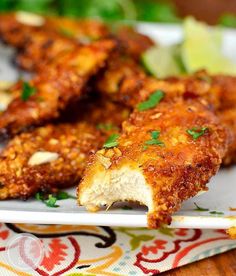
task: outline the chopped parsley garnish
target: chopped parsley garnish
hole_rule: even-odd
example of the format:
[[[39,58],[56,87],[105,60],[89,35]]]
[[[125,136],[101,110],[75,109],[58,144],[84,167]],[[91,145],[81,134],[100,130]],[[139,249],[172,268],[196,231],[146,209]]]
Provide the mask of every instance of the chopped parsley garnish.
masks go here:
[[[73,38],[74,37],[74,33],[70,30],[65,28],[60,28],[59,31],[61,34],[69,38]]]
[[[196,205],[196,209],[194,209],[194,211],[198,211],[202,212],[209,211],[209,209],[198,206],[197,203],[194,202],[195,207]]]
[[[153,145],[164,146],[164,143],[158,139],[160,135],[160,131],[152,131],[150,134],[152,139],[149,140],[145,142],[144,149],[145,150],[146,150],[148,146]]]
[[[58,191],[58,193],[56,195],[57,200],[62,200],[71,198],[72,199],[76,199],[76,197],[67,193],[68,192],[62,191]]]
[[[41,192],[36,193],[35,197],[36,199],[41,201],[47,206],[51,208],[55,208],[60,206],[56,204],[58,200],[62,200],[72,198],[72,199],[76,199],[76,197],[71,195],[66,192],[62,191],[58,191],[57,193],[53,194],[44,194]]]
[[[209,214],[218,215],[223,215],[225,213],[216,211],[212,211],[208,213],[211,213]]]
[[[21,98],[23,101],[27,101],[29,98],[30,97],[34,94],[36,93],[36,88],[31,86],[30,85],[28,82],[23,82],[23,86],[22,91]]]
[[[156,91],[149,96],[149,97],[146,101],[139,103],[139,105],[137,107],[139,111],[143,111],[154,108],[163,98],[164,96],[164,92],[160,90],[158,90]]]
[[[187,130],[186,132],[190,135],[191,135],[194,140],[195,140],[202,136],[208,129],[207,127],[197,128],[199,127],[194,127],[192,128]]]
[[[127,205],[125,205],[120,209],[125,210],[132,210],[133,208]]]
[[[109,123],[99,123],[96,127],[97,129],[102,130],[108,131],[111,130],[118,129],[118,127],[113,124]]]
[[[57,199],[56,197],[51,194],[47,197],[49,198],[43,202],[47,205],[46,206],[53,208],[59,207],[59,205],[56,205]]]
[[[103,146],[105,148],[110,148],[118,146],[118,141],[116,140],[120,137],[119,136],[118,134],[112,134],[112,136],[111,134],[105,142]]]
[[[212,80],[210,76],[206,75],[201,75],[203,76],[197,76],[197,80],[198,78],[199,80],[207,82],[209,84],[213,83],[212,82]]]

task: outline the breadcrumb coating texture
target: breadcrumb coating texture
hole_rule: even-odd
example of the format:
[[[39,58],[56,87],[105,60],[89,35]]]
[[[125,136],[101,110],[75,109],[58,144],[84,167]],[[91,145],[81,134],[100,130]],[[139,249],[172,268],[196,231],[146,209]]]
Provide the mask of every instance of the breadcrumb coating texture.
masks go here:
[[[109,158],[109,166],[104,168],[104,176],[127,165],[135,168],[141,171],[146,181],[146,185],[152,190],[152,203],[153,207],[148,214],[148,227],[155,228],[171,222],[171,214],[179,209],[182,201],[187,199],[195,195],[201,190],[206,189],[206,185],[210,179],[218,170],[227,148],[227,130],[219,124],[218,118],[205,106],[201,103],[189,101],[189,102],[179,100],[172,102],[164,102],[159,104],[156,108],[141,112],[135,111],[126,122],[124,122],[120,138],[118,140],[118,146],[111,149],[104,149],[97,152],[97,154],[92,156],[86,169],[83,179],[78,188],[78,197],[79,203],[83,192],[89,189],[93,189],[93,181],[100,173],[98,165],[102,157]],[[206,132],[196,140],[186,132],[194,127],[207,127]],[[163,143],[163,146],[157,145],[147,145],[146,142],[150,140],[152,131],[160,132],[159,140]],[[82,202],[86,207],[94,202]],[[97,191],[98,198],[103,196]],[[122,191],[120,191],[120,198],[122,198]],[[118,181],[122,182],[122,176]]]
[[[0,128],[2,133],[15,134],[31,126],[40,125],[50,121],[58,117],[65,108],[72,102],[77,100],[82,96],[83,90],[91,76],[97,73],[98,70],[104,66],[107,59],[114,46],[113,40],[105,40],[103,41],[99,41],[89,45],[81,47],[71,52],[61,54],[53,63],[48,65],[45,70],[35,76],[29,83],[31,89],[34,89],[34,93],[25,100],[22,97],[23,87],[22,87],[18,97],[15,98],[9,105],[6,111],[0,116]]]
[[[83,123],[73,124],[48,125],[37,129],[31,132],[21,134],[12,139],[0,155],[0,181],[1,185],[0,192],[0,199],[15,198],[20,198],[25,199],[33,195],[39,191],[49,192],[58,188],[64,188],[72,186],[77,182],[83,173],[85,161],[88,155],[98,149],[104,142],[105,136],[93,126],[87,123]],[[36,152],[43,152],[58,153],[58,158],[54,161],[33,166],[28,163],[30,159]]]

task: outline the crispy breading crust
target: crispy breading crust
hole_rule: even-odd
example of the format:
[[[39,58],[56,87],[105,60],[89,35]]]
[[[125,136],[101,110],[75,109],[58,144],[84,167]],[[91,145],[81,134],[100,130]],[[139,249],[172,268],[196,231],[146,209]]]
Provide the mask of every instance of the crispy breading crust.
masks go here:
[[[25,199],[33,195],[40,190],[45,192],[49,192],[56,188],[63,188],[72,186],[78,181],[81,176],[84,169],[85,161],[89,153],[98,149],[104,141],[105,136],[94,127],[86,123],[79,123],[77,124],[69,124],[49,125],[37,129],[32,132],[21,134],[12,139],[2,153],[0,159],[0,181],[1,185],[0,192],[0,199],[15,198],[20,198]],[[36,152],[46,152],[58,153],[58,159],[44,164],[32,166],[28,164],[30,157]]]
[[[213,76],[212,75],[211,80],[212,84],[211,93],[215,93],[219,100],[219,104],[217,108],[217,114],[220,118],[222,123],[226,125],[231,132],[231,141],[227,152],[225,157],[223,161],[224,165],[229,165],[236,162],[236,77],[221,75]]]
[[[58,117],[63,110],[67,107],[70,102],[75,101],[79,99],[87,82],[91,76],[104,66],[107,59],[114,46],[114,42],[111,40],[102,40],[86,46],[83,46],[71,52],[62,54],[51,64],[50,64],[30,82],[30,85],[36,89],[36,93],[34,94],[25,101],[21,100],[21,96],[15,98],[10,104],[5,112],[0,116],[0,128],[2,132],[6,132],[9,134],[15,134],[32,125],[40,125]]]
[[[153,40],[149,37],[140,33],[133,28],[129,26],[122,26],[117,30],[116,35],[125,49],[126,54],[134,59],[138,61],[143,53],[144,52],[155,44]]]
[[[114,201],[127,200],[136,201],[137,198],[134,192],[124,198],[125,190],[119,190],[119,185],[121,187],[130,175],[120,175],[116,178],[117,172],[121,172],[125,168],[129,168],[137,173],[141,173],[145,180],[145,184],[151,191],[151,202],[147,203],[148,199],[144,198],[142,202],[149,206],[148,219],[148,226],[152,228],[159,227],[162,223],[171,223],[171,214],[180,208],[181,202],[195,195],[201,190],[206,189],[206,184],[209,180],[218,170],[227,147],[227,132],[222,125],[220,126],[218,118],[204,105],[198,102],[177,100],[177,102],[164,102],[159,104],[156,108],[141,112],[135,111],[128,120],[123,125],[122,133],[118,141],[118,146],[112,149],[101,150],[91,157],[82,181],[78,188],[78,202],[88,208],[97,207],[101,204],[111,205]],[[160,136],[158,139],[163,142],[166,146],[151,145],[144,149],[146,141],[150,140],[150,133],[156,130],[160,131]],[[185,131],[194,127],[207,127],[208,129],[204,135],[195,140]],[[95,188],[96,179],[104,179],[104,186],[99,190]],[[106,197],[112,189],[116,190],[116,198]]]
[[[17,58],[17,63],[25,70],[33,71],[42,67],[46,62],[55,58],[61,52],[72,50],[78,45],[80,40],[90,40],[99,39],[108,35],[108,29],[103,23],[93,20],[78,20],[78,21],[70,19],[53,17],[45,17],[42,26],[37,27],[23,24],[17,20],[17,15],[13,13],[11,14],[6,14],[0,15],[0,38],[2,39],[7,43],[21,50],[21,51]]]
[[[128,116],[128,110],[120,105],[98,99],[93,100],[89,98],[89,101],[84,101],[76,114],[74,114],[73,122],[67,123],[61,123],[53,125],[48,125],[27,133],[21,134],[11,140],[0,156],[0,165],[1,169],[0,176],[0,199],[15,198],[27,198],[33,195],[38,191],[52,192],[54,189],[69,187],[77,183],[81,177],[85,167],[88,155],[101,147],[104,141],[114,130],[119,131],[121,124]],[[58,160],[39,165],[30,166],[28,163],[31,156],[38,152],[42,152],[47,151],[60,154]],[[107,124],[115,128],[101,128]]]
[[[140,65],[135,61],[129,57],[124,55],[118,51],[115,51],[112,55],[108,62],[107,66],[104,68],[104,72],[100,74],[95,82],[95,87],[102,95],[107,96],[115,101],[120,102],[119,93],[121,85],[125,79],[132,78],[134,76],[139,79],[145,76],[144,72]]]
[[[223,162],[226,166],[236,162],[236,125],[235,127],[236,115],[235,111],[236,107],[236,78],[231,76],[215,75],[217,76],[209,76],[205,71],[198,72],[194,75],[185,77],[173,77],[166,80],[159,80],[152,78],[146,76],[144,72],[136,70],[134,66],[132,67],[126,66],[125,61],[123,61],[123,66],[128,69],[123,69],[122,64],[115,65],[106,71],[103,78],[99,83],[99,90],[101,93],[110,97],[114,100],[122,103],[130,107],[135,107],[138,103],[147,99],[151,92],[159,89],[160,90],[168,91],[167,96],[168,98],[182,97],[185,99],[194,99],[209,103],[220,118],[222,124],[226,125],[231,133],[230,145]]]

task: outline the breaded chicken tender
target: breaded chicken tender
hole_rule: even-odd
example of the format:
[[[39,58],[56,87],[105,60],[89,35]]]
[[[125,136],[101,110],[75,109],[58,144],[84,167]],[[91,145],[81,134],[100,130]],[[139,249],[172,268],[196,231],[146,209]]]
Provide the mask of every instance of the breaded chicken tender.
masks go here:
[[[127,119],[129,113],[128,109],[121,105],[99,99],[89,99],[79,104],[77,113],[69,114],[74,117],[73,122],[67,123],[50,124],[16,136],[8,143],[6,147],[0,155],[0,165],[1,169],[0,174],[0,199],[17,198],[29,198],[39,191],[47,192],[51,192],[56,189],[65,188],[75,185],[82,176],[88,155],[101,147],[107,137],[114,131],[119,131],[123,120]]]
[[[50,17],[45,18],[40,16],[39,19],[34,15],[23,12],[17,12],[19,13],[6,14],[0,15],[0,38],[8,44],[13,46],[21,50],[20,54],[18,55],[17,62],[23,69],[30,71],[34,71],[41,68],[41,66],[50,60],[54,59],[59,54],[65,51],[69,51],[73,49],[82,42],[86,40],[87,42],[104,37],[108,35],[107,27],[102,22],[91,20],[77,20],[79,21],[64,18]],[[35,26],[35,20],[40,23],[41,24]]]
[[[125,64],[126,61],[122,61],[122,64],[116,63],[107,70],[98,85],[99,90],[102,94],[112,98],[114,101],[121,102],[127,106],[134,107],[140,102],[144,100],[149,96],[150,92],[159,89],[168,91],[167,98],[183,97],[185,99],[199,100],[204,103],[208,102],[214,111],[220,119],[221,123],[226,126],[231,134],[229,148],[223,160],[224,165],[229,165],[236,162],[236,111],[236,77],[221,75],[211,76],[204,72],[198,72],[192,76],[178,77],[173,77],[166,80],[159,80],[146,76],[144,72],[137,67],[133,66],[129,66],[130,63]]]
[[[72,101],[74,102],[80,98],[87,83],[91,76],[97,73],[100,68],[104,67],[106,61],[114,46],[114,42],[111,40],[103,40],[84,46],[80,47],[74,51],[62,54],[51,64],[49,64],[42,72],[37,74],[31,82],[27,83],[23,83],[19,96],[14,98],[14,99],[9,105],[7,109],[0,117],[0,128],[2,133],[15,134],[31,126],[40,125],[50,121],[58,117],[61,113]]]
[[[136,201],[148,207],[148,227],[155,228],[171,222],[171,215],[180,208],[182,201],[187,199],[206,189],[206,185],[210,179],[218,170],[227,148],[227,131],[220,123],[219,119],[212,113],[208,106],[196,101],[188,101],[178,100],[173,102],[164,102],[151,109],[140,111],[136,110],[123,125],[121,136],[111,143],[105,144],[103,149],[91,156],[82,181],[78,187],[78,203],[93,211],[104,205],[109,206],[118,201]]]
[[[84,169],[86,159],[89,153],[98,149],[104,141],[105,136],[93,126],[87,123],[70,124],[48,125],[27,133],[23,133],[15,137],[11,140],[3,151],[0,156],[0,165],[1,169],[0,174],[0,199],[19,198],[25,199],[34,195],[37,191],[50,192],[56,188],[64,188],[72,186],[78,181],[81,176]]]

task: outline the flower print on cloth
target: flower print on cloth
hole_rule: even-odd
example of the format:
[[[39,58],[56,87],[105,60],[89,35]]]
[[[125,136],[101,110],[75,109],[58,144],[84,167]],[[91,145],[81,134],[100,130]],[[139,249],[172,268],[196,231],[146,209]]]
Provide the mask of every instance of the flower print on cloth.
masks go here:
[[[0,224],[0,270],[2,275],[18,275],[29,276],[33,275],[52,276],[60,275],[71,276],[92,276],[99,275],[103,276],[140,275],[152,275],[202,259],[231,249],[236,248],[236,242],[228,238],[224,231],[220,230],[176,229],[162,228],[158,230],[148,230],[144,228],[118,228],[87,226],[53,225],[9,224]],[[10,265],[6,260],[6,247],[7,241],[20,233],[32,234],[39,239],[43,246],[44,254],[41,263],[30,272],[20,270]]]

